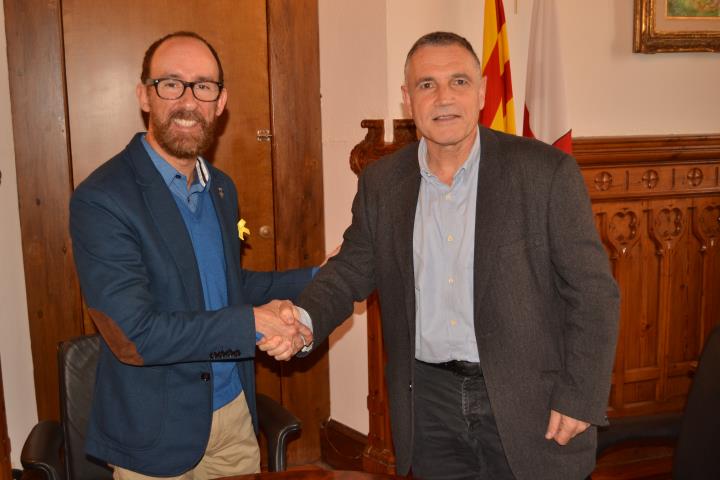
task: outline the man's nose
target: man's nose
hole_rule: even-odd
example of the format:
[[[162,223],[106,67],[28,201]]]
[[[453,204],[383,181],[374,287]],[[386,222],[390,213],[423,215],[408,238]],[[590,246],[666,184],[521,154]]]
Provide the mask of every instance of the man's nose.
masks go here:
[[[438,104],[444,104],[451,103],[454,98],[454,93],[450,87],[446,85],[439,85],[437,91],[437,95],[436,99]]]
[[[184,105],[186,109],[193,109],[197,107],[199,101],[195,97],[191,87],[190,86],[186,86],[185,90],[181,96],[178,100],[180,103]]]

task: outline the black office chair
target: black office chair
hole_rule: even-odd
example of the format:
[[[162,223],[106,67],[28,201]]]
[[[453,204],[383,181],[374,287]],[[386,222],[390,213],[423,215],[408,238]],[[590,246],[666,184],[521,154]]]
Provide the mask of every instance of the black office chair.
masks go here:
[[[689,393],[685,410],[683,414],[663,414],[611,420],[609,426],[598,430],[598,456],[606,449],[624,442],[648,439],[659,439],[677,440],[673,461],[673,478],[680,480],[720,479],[720,324],[711,331],[699,360],[697,369]]]
[[[112,479],[112,471],[106,466],[86,456],[84,452],[84,438],[89,417],[100,345],[99,336],[95,335],[77,338],[61,343],[58,349],[58,360],[60,384],[61,422],[43,421],[35,425],[25,442],[21,454],[21,463],[25,469],[42,473],[46,480],[99,480]],[[293,415],[272,399],[262,394],[257,394],[256,399],[260,429],[267,441],[268,467],[270,471],[281,471],[286,469],[286,452],[288,436],[300,430],[300,421]]]

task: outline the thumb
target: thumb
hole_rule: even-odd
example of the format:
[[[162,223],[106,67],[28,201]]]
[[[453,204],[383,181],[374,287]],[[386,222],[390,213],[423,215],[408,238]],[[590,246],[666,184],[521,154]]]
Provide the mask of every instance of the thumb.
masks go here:
[[[299,315],[296,308],[292,303],[288,301],[283,301],[279,308],[279,315],[283,322],[289,325],[292,325],[299,321]]]
[[[557,433],[560,425],[561,417],[560,413],[555,411],[556,410],[551,410],[549,421],[546,433],[545,438],[549,440],[553,438]]]

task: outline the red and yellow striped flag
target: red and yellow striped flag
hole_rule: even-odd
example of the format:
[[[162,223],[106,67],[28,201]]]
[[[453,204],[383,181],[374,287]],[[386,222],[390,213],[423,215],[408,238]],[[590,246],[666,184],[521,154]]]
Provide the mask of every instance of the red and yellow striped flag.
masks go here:
[[[502,0],[485,0],[482,66],[482,73],[487,79],[487,85],[484,108],[481,112],[479,121],[483,125],[499,131],[515,134],[515,116],[510,67],[506,22]]]

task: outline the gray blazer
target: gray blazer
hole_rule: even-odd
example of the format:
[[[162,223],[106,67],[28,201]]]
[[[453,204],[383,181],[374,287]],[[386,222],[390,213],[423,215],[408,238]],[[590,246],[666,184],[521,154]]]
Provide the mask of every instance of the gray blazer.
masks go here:
[[[480,128],[481,156],[478,177],[474,261],[474,318],[477,343],[488,392],[508,461],[517,479],[584,478],[594,468],[596,435],[594,426],[562,447],[544,437],[551,409],[595,425],[604,424],[618,327],[619,293],[595,228],[586,189],[575,160],[557,149],[535,141]],[[420,182],[416,142],[370,165],[361,176],[352,209],[352,225],[346,230],[341,250],[319,273],[297,301],[312,317],[316,342],[324,340],[352,311],[354,301],[362,300],[378,288],[387,361],[386,369],[392,430],[398,473],[405,474],[410,468],[413,440],[413,377],[416,309],[413,268],[413,226]]]

